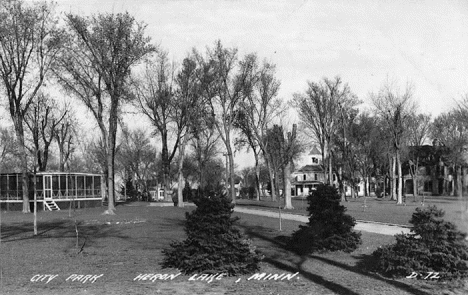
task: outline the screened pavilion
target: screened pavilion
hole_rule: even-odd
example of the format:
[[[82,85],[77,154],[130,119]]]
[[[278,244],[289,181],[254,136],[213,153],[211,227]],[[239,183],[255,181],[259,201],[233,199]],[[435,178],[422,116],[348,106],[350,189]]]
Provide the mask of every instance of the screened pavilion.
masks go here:
[[[36,174],[36,199],[44,204],[44,209],[48,209],[53,210],[54,205],[58,208],[55,202],[77,200],[75,201],[103,200],[103,191],[101,186],[103,176],[99,174],[58,172],[40,172]],[[5,203],[18,203],[22,202],[22,184],[21,173],[10,173],[6,174],[0,174],[0,202]],[[34,174],[29,174],[29,198],[32,203],[34,200]]]

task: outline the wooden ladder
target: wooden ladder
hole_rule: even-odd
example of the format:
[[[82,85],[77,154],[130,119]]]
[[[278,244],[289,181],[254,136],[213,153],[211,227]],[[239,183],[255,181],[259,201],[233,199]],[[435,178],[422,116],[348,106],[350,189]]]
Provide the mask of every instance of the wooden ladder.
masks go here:
[[[59,207],[54,200],[45,200],[44,203],[45,207],[50,211],[57,211],[61,209]]]

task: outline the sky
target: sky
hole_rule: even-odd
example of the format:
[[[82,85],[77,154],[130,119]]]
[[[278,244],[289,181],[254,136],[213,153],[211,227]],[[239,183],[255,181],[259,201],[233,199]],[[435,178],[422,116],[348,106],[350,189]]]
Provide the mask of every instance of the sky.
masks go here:
[[[218,39],[227,47],[237,47],[241,55],[256,52],[261,59],[265,59],[277,65],[277,78],[281,81],[280,96],[284,101],[291,100],[293,93],[306,91],[308,81],[318,81],[325,77],[331,78],[338,75],[363,102],[368,101],[369,93],[378,91],[386,81],[391,80],[403,88],[408,82],[413,86],[415,99],[419,105],[419,111],[435,116],[455,106],[457,101],[468,91],[468,1],[290,1],[276,0],[246,1],[219,1],[107,0],[57,0],[57,11],[88,15],[98,12],[128,12],[147,25],[147,35],[164,49],[174,61],[180,62],[194,47],[203,52]]]
[[[181,61],[194,47],[202,51],[219,39],[225,46],[238,48],[241,55],[255,51],[261,59],[267,59],[277,65],[277,76],[281,83],[280,97],[286,100],[291,99],[293,93],[306,91],[307,81],[318,81],[324,77],[340,76],[361,100],[367,101],[370,92],[376,92],[387,80],[396,81],[402,88],[408,83],[413,85],[415,98],[419,103],[420,111],[437,115],[450,109],[463,94],[468,93],[468,1],[273,1],[219,1],[97,0],[57,0],[59,11],[86,14],[98,12],[122,12],[127,11],[148,25],[147,32],[154,42],[167,50],[174,61]]]

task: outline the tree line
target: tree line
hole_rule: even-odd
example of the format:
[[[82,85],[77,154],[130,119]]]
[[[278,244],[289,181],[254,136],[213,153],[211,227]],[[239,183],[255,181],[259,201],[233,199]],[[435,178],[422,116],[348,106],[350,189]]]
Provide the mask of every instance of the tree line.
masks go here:
[[[276,76],[276,67],[271,61],[263,60],[255,53],[240,54],[237,48],[226,47],[219,40],[202,52],[194,48],[182,61],[171,61],[167,51],[152,42],[146,32],[147,26],[128,13],[101,13],[85,16],[69,13],[60,19],[52,3],[26,3],[21,0],[7,0],[0,3],[0,53],[1,99],[9,114],[14,129],[1,126],[0,159],[4,171],[18,167],[22,174],[23,212],[29,212],[28,187],[28,173],[34,170],[45,171],[53,153],[60,171],[75,170],[81,167],[88,170],[97,170],[105,175],[110,215],[114,210],[115,176],[117,172],[133,177],[145,186],[146,180],[159,175],[167,200],[172,181],[177,178],[179,206],[183,206],[182,189],[189,174],[203,187],[224,175],[225,186],[234,203],[236,198],[234,153],[243,148],[254,154],[253,176],[257,199],[262,195],[261,181],[263,164],[270,184],[272,197],[276,201],[281,186],[286,198],[286,207],[290,207],[291,173],[297,158],[312,141],[319,146],[328,175],[328,182],[333,183],[332,175],[337,175],[342,196],[346,182],[355,185],[358,179],[385,174],[391,181],[392,198],[402,201],[402,163],[410,158],[415,176],[418,158],[406,150],[409,145],[422,145],[430,138],[437,139],[450,149],[450,160],[454,167],[461,167],[463,161],[464,131],[466,124],[466,99],[456,109],[434,119],[417,111],[411,86],[401,92],[388,82],[376,93],[370,95],[371,109],[363,111],[362,103],[340,77],[308,82],[305,92],[295,94],[288,102],[279,97],[280,82]],[[86,142],[74,106],[77,102],[86,107],[96,126],[97,137]],[[150,128],[129,130],[127,112],[133,112],[146,119]],[[292,109],[298,113],[299,123],[290,123],[287,118]],[[56,99],[52,90],[57,90],[69,99]],[[219,158],[220,152],[225,156],[226,164]],[[150,141],[157,137],[157,147]]]

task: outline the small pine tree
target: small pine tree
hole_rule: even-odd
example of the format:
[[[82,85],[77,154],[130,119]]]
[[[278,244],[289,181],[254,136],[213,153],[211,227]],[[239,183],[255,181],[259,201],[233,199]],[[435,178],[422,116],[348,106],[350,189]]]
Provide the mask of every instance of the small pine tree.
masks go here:
[[[192,190],[188,181],[186,181],[182,192],[183,196],[183,200],[184,202],[191,201],[192,199]]]
[[[294,232],[290,240],[289,246],[300,253],[309,253],[317,251],[338,251],[353,252],[361,243],[361,234],[352,230],[356,223],[352,216],[345,214],[346,208],[340,204],[341,197],[338,192],[334,187],[327,185],[321,185],[308,196],[308,211],[310,215],[307,226],[300,225],[298,230]]]
[[[376,270],[384,275],[394,277],[403,277],[411,274],[414,272],[422,275],[429,272],[438,272],[440,279],[445,280],[468,277],[468,246],[465,240],[466,234],[458,231],[455,225],[442,219],[445,213],[444,211],[439,209],[435,206],[430,206],[426,209],[417,208],[413,214],[410,222],[413,226],[409,234],[400,234],[396,235],[396,243],[379,248],[372,255],[377,259]]]
[[[231,275],[244,274],[254,272],[259,268],[260,256],[251,245],[249,240],[244,239],[239,231],[232,225],[239,219],[231,217],[234,205],[225,195],[217,194],[206,195],[193,200],[198,207],[192,212],[186,212],[186,218],[185,229],[187,236],[187,240],[173,242],[170,248],[162,250],[165,257],[162,263],[163,267],[172,267],[177,268],[185,274],[198,273],[209,273],[222,272]]]

